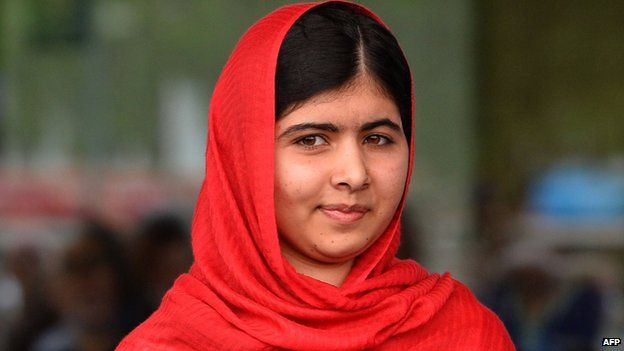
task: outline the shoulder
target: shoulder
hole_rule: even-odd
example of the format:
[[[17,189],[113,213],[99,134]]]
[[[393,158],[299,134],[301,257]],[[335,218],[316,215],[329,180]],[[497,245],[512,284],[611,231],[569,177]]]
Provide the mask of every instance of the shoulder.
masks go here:
[[[502,322],[496,314],[479,302],[469,288],[459,281],[455,280],[455,287],[454,291],[442,312],[446,314],[448,319],[452,320],[452,331],[458,340],[462,339],[474,345],[481,345],[482,349],[493,350],[513,350],[514,348],[508,333]]]
[[[131,351],[153,350],[162,351],[221,350],[225,349],[238,350],[260,350],[265,349],[265,345],[247,335],[222,318],[215,310],[199,299],[174,286],[165,296],[159,308],[145,321],[123,339],[115,351]]]
[[[515,350],[507,331],[500,319],[490,310],[481,304],[470,290],[463,283],[453,279],[453,291],[444,304],[427,323],[413,330],[395,336],[378,349],[383,350],[438,350],[443,349],[463,351],[476,350],[507,351]]]
[[[195,333],[190,325],[191,321],[187,318],[180,318],[185,313],[180,309],[170,291],[165,297],[159,308],[146,320],[123,339],[116,349],[116,351],[135,351],[152,350],[163,351],[176,350],[187,351],[203,349],[212,350],[217,350],[217,347],[211,348],[207,345],[201,345],[200,336]],[[187,314],[188,318],[193,314]]]

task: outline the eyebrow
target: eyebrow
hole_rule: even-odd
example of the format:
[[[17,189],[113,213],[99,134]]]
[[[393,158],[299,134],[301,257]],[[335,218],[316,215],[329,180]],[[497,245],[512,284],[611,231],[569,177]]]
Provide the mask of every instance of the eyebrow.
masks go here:
[[[368,131],[376,128],[380,126],[387,126],[392,129],[398,132],[401,132],[401,128],[399,125],[387,118],[385,118],[374,121],[363,124],[361,128],[360,127],[360,131]]]
[[[277,139],[280,139],[304,130],[314,129],[315,130],[323,130],[336,133],[341,129],[334,124],[330,123],[313,123],[307,122],[304,123],[293,125],[287,128]],[[401,128],[399,125],[387,118],[383,118],[375,121],[364,123],[360,128],[360,132],[369,131],[381,126],[387,126],[393,130],[400,132]]]

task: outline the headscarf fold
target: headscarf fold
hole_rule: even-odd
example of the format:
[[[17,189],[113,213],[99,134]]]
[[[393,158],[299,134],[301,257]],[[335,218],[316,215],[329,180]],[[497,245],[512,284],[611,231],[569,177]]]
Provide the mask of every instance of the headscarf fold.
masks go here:
[[[374,244],[357,258],[349,275],[341,286],[337,287],[297,273],[281,254],[275,217],[274,190],[275,73],[280,46],[287,32],[298,18],[319,3],[307,3],[283,7],[268,15],[252,26],[242,37],[230,57],[215,87],[210,106],[205,175],[193,219],[192,242],[195,261],[189,272],[178,279],[155,313],[120,344],[118,350],[166,349],[227,350],[289,349],[298,350],[360,350],[364,349],[419,350],[444,345],[454,328],[468,337],[458,337],[468,348],[452,347],[456,350],[479,350],[485,345],[490,350],[509,350],[509,339],[499,320],[477,302],[469,291],[447,275],[430,274],[413,260],[396,260],[395,255],[400,239],[400,217],[405,203],[413,161],[414,147],[413,132],[410,141],[409,169],[402,200],[389,226]],[[384,25],[376,15],[360,5],[345,3],[357,11]],[[480,322],[488,328],[475,329]]]

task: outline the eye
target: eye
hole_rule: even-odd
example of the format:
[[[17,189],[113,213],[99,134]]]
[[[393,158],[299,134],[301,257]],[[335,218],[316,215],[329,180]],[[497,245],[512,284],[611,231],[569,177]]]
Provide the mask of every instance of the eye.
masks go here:
[[[368,136],[365,140],[366,143],[377,145],[382,145],[389,144],[392,142],[390,138],[378,134],[375,134]]]
[[[327,143],[325,139],[319,135],[307,135],[297,140],[296,143],[303,146],[307,148],[313,148]]]

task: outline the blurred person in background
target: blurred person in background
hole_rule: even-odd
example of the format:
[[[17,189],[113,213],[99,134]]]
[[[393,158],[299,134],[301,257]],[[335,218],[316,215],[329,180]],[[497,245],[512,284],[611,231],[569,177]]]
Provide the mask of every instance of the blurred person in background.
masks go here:
[[[138,286],[138,293],[140,297],[141,303],[145,305],[145,318],[157,308],[166,292],[171,287],[178,276],[187,271],[192,262],[192,253],[190,247],[190,237],[187,226],[181,218],[171,213],[156,213],[146,217],[140,225],[133,252],[134,263],[136,267],[136,275]]]
[[[117,239],[116,233],[104,224],[89,219],[80,234],[66,249],[62,255],[58,275],[52,278],[50,290],[54,304],[58,311],[59,317],[56,323],[36,338],[32,349],[36,351],[88,351],[111,350],[125,332],[137,324],[138,313],[128,274],[130,268],[126,263],[124,252]]]
[[[572,265],[571,261],[552,250],[521,245],[517,245],[508,250],[512,253],[503,260],[506,266],[484,300],[486,304],[496,312],[505,324],[516,346],[519,351],[573,351],[594,350],[600,339],[598,334],[604,323],[604,295],[596,278],[586,275],[575,275],[563,272]]]
[[[9,329],[7,344],[8,349],[13,351],[30,350],[34,337],[53,324],[57,317],[55,312],[50,305],[50,297],[46,292],[46,279],[41,254],[34,246],[22,246],[9,251],[5,261],[6,269],[16,280],[19,286],[20,300],[20,307]],[[11,297],[0,295],[5,299]]]

